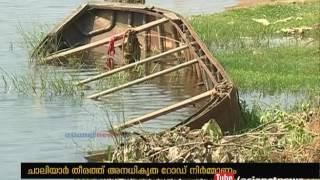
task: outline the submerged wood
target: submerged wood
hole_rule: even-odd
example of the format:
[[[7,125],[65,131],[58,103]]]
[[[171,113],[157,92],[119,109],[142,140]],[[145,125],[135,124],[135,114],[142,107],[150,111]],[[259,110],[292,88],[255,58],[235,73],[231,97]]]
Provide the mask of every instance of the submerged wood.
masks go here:
[[[92,99],[96,99],[109,94],[126,88],[132,86],[155,78],[172,72],[186,67],[196,63],[199,61],[196,59],[193,60],[189,61],[178,65],[171,68],[167,69],[164,70],[147,76],[130,82],[110,89],[90,96],[88,98]]]
[[[128,121],[123,124],[115,126],[113,126],[113,130],[118,131],[122,130],[123,129],[128,128],[133,126],[153,119],[157,117],[165,115],[178,109],[180,109],[187,106],[192,104],[205,98],[212,96],[216,93],[216,90],[214,89],[193,97],[180,102],[164,108],[148,114],[142,116]]]
[[[98,59],[92,58],[87,58],[93,65],[97,59],[107,60],[110,59],[107,49],[104,45],[108,44],[108,49],[113,43],[116,56],[113,60],[116,65],[117,69],[109,68],[108,71],[81,81],[77,83],[79,85],[88,83],[134,67],[145,63],[146,76],[144,77],[90,96],[88,97],[95,99],[103,96],[129,87],[183,68],[189,66],[193,65],[193,71],[190,67],[191,74],[198,78],[197,84],[204,84],[206,89],[203,89],[203,93],[190,99],[137,118],[132,120],[128,124],[117,126],[120,129],[144,122],[180,109],[184,107],[192,102],[196,103],[197,112],[193,112],[191,116],[179,124],[188,126],[192,128],[199,128],[210,119],[215,119],[224,131],[235,131],[240,125],[240,112],[238,95],[237,90],[219,62],[212,55],[206,46],[200,39],[197,34],[183,17],[176,13],[168,10],[145,6],[141,4],[113,3],[101,1],[87,3],[63,22],[51,31],[38,47],[35,52],[39,52],[41,49],[45,50],[44,55],[45,64],[57,59],[62,58],[68,58],[70,54],[76,56],[82,54],[77,52],[85,52],[89,54],[98,55]],[[135,31],[140,45],[136,50],[144,59],[128,64],[120,63],[124,55],[125,39],[124,35],[131,30]],[[163,62],[176,66],[161,66],[161,71],[150,75],[150,62],[166,56],[171,56],[160,60]],[[59,43],[55,44],[49,40],[53,38],[59,40]],[[219,88],[219,93],[210,94],[209,92],[213,92]],[[200,95],[201,101],[197,102]],[[158,55],[150,55],[154,53]],[[179,61],[179,65],[175,64]]]
[[[183,46],[169,50],[163,53],[158,54],[148,58],[123,66],[113,70],[102,73],[98,75],[81,81],[77,83],[77,85],[81,85],[97,80],[107,77],[116,73],[121,72],[128,69],[133,68],[139,65],[150,62],[157,59],[164,57],[173,53],[175,53],[183,50],[188,48],[189,46],[187,45],[185,45]]]

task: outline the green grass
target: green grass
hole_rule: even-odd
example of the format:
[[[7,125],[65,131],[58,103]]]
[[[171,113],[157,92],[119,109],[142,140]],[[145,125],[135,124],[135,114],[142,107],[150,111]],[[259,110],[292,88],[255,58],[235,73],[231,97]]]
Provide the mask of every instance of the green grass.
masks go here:
[[[7,93],[10,92],[15,92],[20,95],[32,96],[43,97],[50,97],[59,96],[68,97],[80,99],[83,97],[83,88],[75,85],[72,77],[65,74],[58,73],[54,71],[47,69],[43,69],[33,70],[28,73],[24,73],[23,75],[11,74],[0,68],[0,90],[1,90]]]
[[[48,31],[49,27],[48,25],[37,25],[32,28],[33,29],[27,30],[25,29],[23,25],[24,24],[18,24],[17,27],[17,31],[20,36],[21,40],[21,46],[27,50],[29,57],[30,57],[29,62],[36,62],[41,60],[39,59],[42,59],[41,55],[40,55],[33,57],[33,54],[35,50],[42,41],[46,35]]]
[[[286,43],[276,43],[272,40],[279,39],[288,38],[287,35],[275,32],[284,28],[289,28],[307,26],[311,27],[320,22],[319,1],[302,4],[294,4],[268,5],[255,8],[228,11],[217,14],[191,17],[191,23],[202,39],[224,67],[231,78],[241,90],[253,90],[273,92],[282,91],[288,91],[292,92],[299,91],[307,91],[319,93],[320,87],[320,63],[319,58],[320,54],[319,41],[320,33],[319,29],[314,29],[301,34],[297,34],[289,37],[294,40]],[[287,22],[272,24],[265,26],[252,20],[252,18],[261,19],[267,19],[270,23],[293,16],[293,19]],[[303,20],[295,20],[300,16]]]
[[[283,28],[289,28],[305,26],[311,26],[320,23],[319,1],[315,2],[311,2],[304,4],[293,4],[271,5],[262,6],[257,8],[233,10],[211,15],[195,16],[191,19],[191,23],[203,40],[210,45],[213,43],[217,45],[225,45],[231,42],[240,41],[240,37],[252,37],[258,40],[269,38],[280,34],[276,33]],[[252,20],[252,18],[261,19],[267,19],[270,23],[293,16],[292,20],[282,23],[272,24],[267,27]],[[306,34],[306,36],[315,37],[319,37],[320,32],[315,30]],[[303,20],[296,20],[297,17],[301,17]]]
[[[316,49],[316,46],[306,47],[291,46],[287,47],[272,48],[244,49],[238,51],[226,52],[226,51],[217,53],[216,55],[229,74],[239,88],[244,90],[257,89],[267,91],[320,91],[320,79],[319,70],[320,64],[319,57],[320,53],[315,53]]]

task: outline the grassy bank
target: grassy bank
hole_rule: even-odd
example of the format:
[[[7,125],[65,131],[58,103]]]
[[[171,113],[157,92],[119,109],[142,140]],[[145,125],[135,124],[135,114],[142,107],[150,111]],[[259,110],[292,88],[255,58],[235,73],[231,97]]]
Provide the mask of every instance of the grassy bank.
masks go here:
[[[319,83],[320,85],[319,36],[320,38],[319,23],[320,14],[319,11],[319,1],[302,4],[292,4],[270,5],[247,9],[234,10],[212,15],[196,16],[191,18],[191,23],[202,39],[222,64],[232,79],[240,89],[268,91],[307,91],[315,93],[320,91]]]
[[[315,46],[311,47],[298,47],[294,46],[286,47],[281,46],[276,48],[243,49],[231,52],[220,52],[216,54],[231,77],[235,82],[237,86],[244,90],[250,90],[255,89],[255,90],[278,91],[314,91],[319,90],[320,77],[319,74],[319,66],[320,64],[318,55],[315,54],[316,48]]]
[[[209,45],[214,44],[220,44],[225,45],[231,42],[241,41],[241,37],[251,37],[255,39],[259,39],[272,38],[279,35],[278,31],[284,28],[289,28],[306,26],[311,27],[314,25],[319,23],[319,1],[315,1],[302,4],[290,4],[268,5],[254,8],[233,10],[211,15],[197,16],[192,17],[191,23],[205,42]],[[319,37],[319,31],[314,30],[306,33],[304,37]],[[270,25],[266,26],[251,19],[265,19],[269,21]],[[293,18],[284,22],[276,22],[288,18]]]

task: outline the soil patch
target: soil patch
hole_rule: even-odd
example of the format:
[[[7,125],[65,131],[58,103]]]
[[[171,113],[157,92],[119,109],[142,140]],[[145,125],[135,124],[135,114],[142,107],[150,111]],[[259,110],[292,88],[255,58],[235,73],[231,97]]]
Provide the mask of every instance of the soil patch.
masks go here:
[[[261,5],[271,4],[284,3],[304,3],[310,1],[314,1],[312,0],[239,0],[239,3],[237,5],[233,6],[227,7],[227,9],[233,9],[244,8],[253,7]]]

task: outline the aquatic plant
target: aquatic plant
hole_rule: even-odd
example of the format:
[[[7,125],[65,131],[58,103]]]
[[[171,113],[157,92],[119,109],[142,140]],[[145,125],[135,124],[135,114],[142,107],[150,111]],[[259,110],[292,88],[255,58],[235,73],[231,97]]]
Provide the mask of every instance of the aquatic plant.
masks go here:
[[[254,104],[252,108],[251,107],[250,109],[245,100],[240,99],[240,103],[241,113],[241,118],[242,122],[241,127],[242,130],[240,131],[245,131],[249,129],[254,128],[261,124],[260,120],[260,116],[263,111],[262,109],[258,104]]]
[[[30,62],[36,62],[41,60],[42,58],[41,53],[38,53],[36,57],[34,53],[35,50],[43,40],[46,35],[48,31],[49,27],[48,25],[36,25],[30,30],[26,30],[23,25],[24,24],[19,23],[17,26],[17,31],[21,38],[21,47],[26,49],[28,53],[30,58],[29,59]]]
[[[28,73],[20,75],[12,73],[11,74],[0,68],[1,78],[2,80],[0,84],[5,92],[11,92],[13,91],[19,94],[30,96],[48,97],[57,96],[79,97],[80,99],[83,95],[83,91],[82,87],[77,86],[73,83],[74,79],[70,76],[68,76],[64,73],[58,73],[52,70],[46,69],[39,69],[36,71],[32,71]]]

